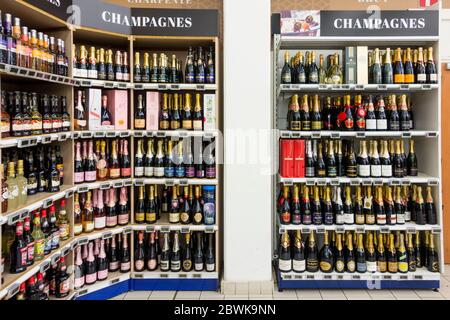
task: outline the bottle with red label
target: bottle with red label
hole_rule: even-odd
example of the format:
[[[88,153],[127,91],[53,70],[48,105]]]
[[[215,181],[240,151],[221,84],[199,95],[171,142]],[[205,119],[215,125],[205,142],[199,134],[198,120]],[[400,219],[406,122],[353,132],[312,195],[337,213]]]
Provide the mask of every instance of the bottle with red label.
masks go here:
[[[68,296],[70,292],[70,276],[67,272],[67,267],[65,261],[65,257],[61,256],[55,278],[55,294],[56,298],[63,298]]]
[[[100,281],[106,280],[108,276],[108,263],[106,255],[105,246],[105,241],[101,239],[100,244],[100,249],[99,254],[97,258],[97,280]]]
[[[31,218],[27,217],[24,220],[24,239],[27,245],[27,266],[29,266],[33,265],[34,261],[34,249],[35,241],[30,231],[31,227],[30,226],[30,219]]]
[[[354,119],[352,111],[353,110],[353,106],[351,106],[351,98],[349,95],[345,95],[347,96],[344,96],[344,111],[339,115],[339,119],[341,120],[342,125],[341,127],[343,131],[354,131]]]
[[[23,223],[20,221],[16,223],[16,235],[14,240],[10,248],[10,272],[15,274],[23,272],[27,269],[28,253],[28,247],[23,235]]]
[[[76,145],[75,159],[74,170],[74,183],[77,184],[83,183],[85,180],[84,168],[83,161],[81,154],[81,142],[77,142]]]
[[[356,117],[355,128],[356,131],[365,131],[366,129],[366,111],[362,103],[362,99],[361,95],[359,95],[355,97],[355,107],[356,111],[355,113]]]

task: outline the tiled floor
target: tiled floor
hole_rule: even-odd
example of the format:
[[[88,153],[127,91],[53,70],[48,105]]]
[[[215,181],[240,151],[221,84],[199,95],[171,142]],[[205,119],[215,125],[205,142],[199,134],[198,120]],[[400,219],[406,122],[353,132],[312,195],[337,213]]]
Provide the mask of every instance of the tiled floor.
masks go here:
[[[446,266],[445,272],[441,278],[441,288],[438,292],[430,290],[332,290],[286,290],[279,292],[275,284],[271,295],[246,295],[226,296],[220,293],[215,292],[197,291],[184,292],[166,291],[150,291],[130,292],[117,296],[111,300],[450,300],[450,266]]]

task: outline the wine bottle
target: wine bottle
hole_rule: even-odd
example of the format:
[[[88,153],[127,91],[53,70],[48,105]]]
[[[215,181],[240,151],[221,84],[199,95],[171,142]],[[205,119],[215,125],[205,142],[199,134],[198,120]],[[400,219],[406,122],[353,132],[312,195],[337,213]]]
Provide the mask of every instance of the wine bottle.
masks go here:
[[[137,149],[135,157],[134,168],[135,168],[134,172],[134,176],[138,178],[143,177],[144,175],[144,161],[143,146],[144,140],[140,138],[137,142]]]
[[[143,244],[144,238],[144,234],[142,231],[137,233],[137,244],[135,248],[134,257],[134,268],[135,272],[143,272],[145,268],[145,261],[144,242]]]
[[[322,205],[323,216],[323,220],[325,225],[333,225],[334,223],[334,216],[333,207],[331,199],[331,190],[329,186],[325,187],[325,196]]]
[[[394,67],[394,83],[397,84],[401,84],[405,83],[404,67],[403,64],[401,56],[401,50],[402,49],[398,48],[395,50]]]
[[[353,249],[353,245],[352,234],[348,232],[347,237],[347,244],[345,250],[344,257],[345,255],[345,266],[346,272],[350,273],[354,273],[356,270],[356,265],[355,254]]]
[[[91,242],[88,245],[89,251],[87,259],[85,263],[85,282],[87,285],[91,285],[95,283],[97,280],[97,272],[94,254],[94,244],[95,243]]]
[[[97,179],[97,172],[94,157],[93,146],[93,142],[91,139],[88,143],[88,154],[85,165],[84,171],[85,177],[84,176],[84,181],[88,183],[95,182]]]
[[[334,144],[332,140],[328,143],[326,162],[327,172],[327,176],[331,178],[337,177],[337,168],[335,156],[334,151]]]
[[[376,119],[377,129],[379,131],[387,131],[388,129],[388,123],[386,114],[385,109],[385,103],[383,97],[379,97],[377,101],[377,110],[376,114],[377,120]]]
[[[423,84],[427,83],[427,79],[426,68],[424,62],[424,52],[422,47],[421,46],[418,50],[418,56],[417,63],[415,69],[416,78],[415,76],[415,82],[419,84]]]
[[[350,186],[346,186],[345,189],[345,200],[343,204],[344,223],[347,225],[353,225],[355,222],[355,210],[352,199],[351,194],[351,190]]]
[[[313,198],[311,202],[312,223],[315,225],[322,225],[323,223],[322,209],[321,200],[319,194],[319,189],[316,185],[313,188]]]
[[[360,146],[360,152],[357,159],[357,166],[358,176],[361,177],[370,177],[371,173],[371,166],[368,158],[366,141],[361,141]]]
[[[387,259],[384,245],[383,234],[379,233],[378,237],[377,252],[376,251],[377,260],[376,265],[377,263],[377,271],[381,273],[383,273],[387,272]]]
[[[385,84],[393,84],[394,80],[393,79],[393,71],[391,59],[391,49],[387,47],[385,55],[385,59],[382,70],[382,75],[383,73],[382,79],[382,83]]]
[[[287,50],[285,53],[285,61],[281,74],[281,80],[283,84],[291,84],[292,82],[292,72],[290,64],[290,58],[289,53]]]
[[[164,233],[163,236],[164,240],[164,244],[161,253],[160,268],[162,272],[166,272],[170,271],[170,250],[169,239],[169,235],[168,233]]]
[[[15,238],[9,250],[10,254],[9,260],[10,262],[10,272],[14,274],[21,273],[27,269],[28,253],[28,247],[23,235],[23,224],[20,220],[16,224]]]
[[[327,230],[324,235],[324,243],[322,248],[320,252],[320,271],[324,273],[331,273],[333,270],[334,259],[332,250],[331,249],[329,242],[329,235]]]
[[[126,273],[130,272],[131,268],[130,255],[130,250],[128,244],[128,236],[124,234],[123,239],[120,261],[120,272],[122,273]]]
[[[284,200],[281,206],[280,215],[280,223],[286,225],[290,224],[291,222],[291,209],[289,201],[289,187],[284,185],[283,190],[283,196]]]
[[[417,157],[415,153],[415,144],[414,140],[410,140],[410,148],[408,157],[407,162],[407,171],[408,176],[418,176],[418,162]]]
[[[382,68],[380,58],[380,51],[377,47],[373,52],[374,58],[375,58],[372,66],[372,70],[371,75],[372,73],[371,83],[376,84],[382,84],[385,76],[384,72],[382,72]],[[386,60],[384,67],[388,63]],[[383,71],[385,70],[384,68]]]
[[[422,187],[417,187],[417,191],[414,209],[416,219],[415,220],[416,224],[419,225],[425,225],[427,224],[427,220],[426,205],[425,205],[422,193]]]
[[[396,225],[397,223],[397,215],[395,209],[393,198],[392,189],[390,186],[387,186],[385,190],[386,190],[385,195],[386,198],[384,204],[384,208],[386,219],[386,224],[389,225]]]
[[[414,68],[412,60],[411,48],[407,48],[406,51],[406,57],[404,65],[404,83],[407,84],[414,84],[415,82],[415,75]]]
[[[185,244],[182,256],[182,268],[183,272],[189,272],[192,270],[193,266],[192,256],[191,243],[191,235],[192,234],[188,233],[185,236]]]
[[[436,225],[437,223],[437,217],[436,208],[432,194],[432,190],[431,187],[427,187],[427,195],[425,207],[426,215],[426,220],[429,225]]]
[[[298,185],[294,185],[293,192],[292,203],[290,207],[291,213],[290,213],[292,224],[296,225],[300,225],[302,221],[302,210],[300,202]]]
[[[387,258],[388,272],[391,273],[397,273],[398,271],[398,261],[397,254],[394,241],[394,236],[392,233],[389,235],[388,246],[389,248],[387,252]]]
[[[301,230],[296,230],[295,232],[294,241],[294,245],[292,249],[292,270],[297,273],[302,273],[306,271],[306,266],[305,251],[304,244],[302,240]]]
[[[307,251],[306,260],[306,271],[309,272],[314,273],[319,271],[319,254],[317,246],[315,239],[314,231],[311,231],[308,241],[308,246],[306,250]]]
[[[139,65],[136,65],[137,68],[140,73],[140,78],[141,78],[139,82],[149,83],[150,81],[150,72],[151,74],[150,67],[150,62],[149,58],[150,58],[149,54],[146,52],[143,57],[143,65],[141,69]]]
[[[428,50],[428,58],[426,66],[426,71],[427,83],[430,84],[437,84],[438,82],[437,68],[436,67],[433,56],[433,47],[429,47]]]
[[[435,273],[439,273],[440,271],[439,258],[438,253],[435,249],[435,247],[434,234],[430,233],[429,236],[428,258],[428,271]]]
[[[155,233],[153,232],[149,234],[149,243],[147,247],[147,252],[146,256],[147,262],[147,270],[150,271],[154,271],[157,269],[158,265],[158,259],[156,249],[155,237]]]
[[[83,92],[82,90],[78,90],[77,99],[77,103],[74,109],[75,130],[85,130],[87,125],[87,123],[85,115],[85,108],[83,104]]]
[[[144,187],[140,185],[138,196],[135,207],[135,217],[134,219],[136,224],[142,224],[146,222],[147,218],[151,218],[151,214],[150,213],[147,217],[146,212],[144,197]],[[149,219],[148,222],[149,223],[155,219]],[[147,210],[150,211],[150,207],[148,207]],[[152,196],[154,195],[149,195]]]
[[[406,252],[408,259],[408,272],[416,272],[417,269],[416,254],[414,247],[413,236],[411,233],[408,233],[407,236],[407,252]]]
[[[138,96],[138,105],[135,113],[134,120],[134,126],[135,130],[145,130],[146,126],[146,115],[143,101],[143,97],[140,93]]]
[[[363,235],[361,234],[357,234],[357,240],[356,259],[356,269],[358,273],[365,273],[367,272],[366,253],[363,244]]]
[[[74,289],[77,290],[82,288],[85,284],[85,271],[82,259],[81,250],[81,246],[78,246],[75,250],[75,255],[74,276]]]
[[[339,185],[338,187],[334,187],[333,206],[333,211],[335,218],[335,224],[338,225],[344,225],[345,223],[345,215],[343,203],[341,195],[341,188]]]
[[[399,187],[395,187],[394,190],[395,194],[394,205],[394,210],[396,217],[396,224],[403,225],[406,223],[405,216],[405,208],[403,204],[401,193],[401,188]]]
[[[116,238],[114,235],[111,240],[111,244],[109,253],[108,258],[108,268],[109,272],[117,272],[119,269],[119,255],[118,250],[116,244]]]
[[[354,131],[355,121],[354,122],[354,117],[352,112],[353,108],[351,105],[351,99],[350,95],[346,95],[345,97],[344,95],[344,110],[339,116],[339,117],[342,122],[341,129],[345,131]]]
[[[302,129],[302,119],[300,111],[300,108],[298,100],[298,95],[294,95],[291,99],[291,102],[289,106],[289,113],[288,117],[289,125],[289,130],[294,131],[301,131]]]
[[[177,272],[181,271],[181,255],[179,239],[179,233],[175,232],[173,236],[173,241],[172,250],[170,256],[170,271],[175,272]]]
[[[399,241],[399,245],[397,253],[398,268],[398,272],[401,273],[408,273],[409,268],[407,251],[406,250],[404,239],[404,235],[402,232],[400,235]]]
[[[302,102],[300,114],[301,116],[301,127],[303,131],[311,131],[311,121],[309,104],[308,99],[309,99],[308,95],[304,95],[302,98]]]
[[[193,224],[195,225],[199,225],[203,223],[204,218],[203,217],[203,209],[200,200],[200,188],[199,186],[195,186],[195,198],[194,202],[192,206],[192,211],[191,216],[193,220]]]
[[[316,165],[314,159],[313,160],[312,141],[307,139],[306,143],[306,147],[305,168],[305,176],[309,178],[310,177],[314,177],[316,176],[315,171],[315,167]],[[321,166],[321,170],[323,170],[325,166],[325,164],[321,158],[322,161],[320,165]],[[320,173],[321,175],[325,172],[321,171]],[[320,160],[319,158],[318,161]],[[326,176],[326,171],[325,174]]]
[[[178,224],[180,221],[180,205],[178,197],[177,187],[173,187],[172,190],[172,197],[170,202],[170,206],[169,221],[172,224]]]

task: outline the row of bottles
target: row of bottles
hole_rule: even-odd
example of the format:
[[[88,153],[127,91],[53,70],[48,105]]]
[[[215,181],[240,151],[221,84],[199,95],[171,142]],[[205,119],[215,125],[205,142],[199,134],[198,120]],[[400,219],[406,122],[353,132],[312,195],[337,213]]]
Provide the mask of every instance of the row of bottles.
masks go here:
[[[215,54],[214,49],[210,46],[208,53],[201,47],[194,51],[190,46],[187,56],[183,76],[182,61],[173,54],[169,62],[169,56],[163,53],[159,55],[155,53],[151,55],[147,52],[135,52],[134,82],[139,83],[193,83],[204,84],[202,83],[214,84],[216,75],[215,68]],[[141,62],[141,55],[143,60]]]
[[[128,59],[128,53],[125,51],[116,50],[114,54],[112,49],[107,49],[101,48],[97,49],[93,46],[90,46],[89,53],[85,45],[77,45],[73,44],[72,48],[73,64],[73,76],[79,78],[83,78],[103,80],[114,81],[130,81],[130,73]]]
[[[4,19],[2,22],[2,14],[0,10],[0,63],[2,63],[54,74],[62,76],[68,76],[68,60],[65,47],[65,41],[43,33],[33,29],[29,30],[27,26],[22,26],[20,17],[14,17],[8,13],[4,14]]]
[[[109,273],[118,272],[125,273],[130,272],[131,268],[130,237],[124,234],[118,234],[109,239],[97,239],[86,244],[76,247],[75,251],[74,280],[74,289],[76,290],[86,286],[92,285],[99,281],[105,281],[108,277]]]
[[[335,53],[327,56],[327,63],[325,66],[325,58],[323,54],[320,54],[319,59],[319,67],[316,62],[316,52],[312,51],[303,53],[299,52],[291,59],[288,51],[284,53],[285,60],[281,75],[281,84],[342,84],[344,80],[342,67],[340,63],[340,57],[338,53]]]
[[[83,193],[75,193],[74,198],[74,235],[77,236],[85,233],[89,233],[107,228],[112,228],[129,224],[130,220],[130,207],[128,194],[128,190],[125,186],[119,189],[111,188],[107,190],[103,190],[97,189]]]
[[[178,232],[166,233],[160,233],[156,232],[148,233],[140,232],[135,233],[134,264],[134,272],[142,272],[146,270],[151,272],[159,269],[162,272],[204,272],[212,272],[216,271],[215,245],[215,233],[207,234],[203,232],[197,232],[182,234]]]
[[[300,174],[304,177],[333,178],[337,177],[362,178],[392,178],[416,177],[419,173],[418,158],[415,152],[415,140],[409,140],[409,153],[406,153],[404,140],[373,140],[369,141],[363,140],[359,141],[359,154],[355,153],[354,141],[344,140],[307,140],[305,144],[305,158],[291,160],[283,157],[289,156],[289,151],[286,155],[284,149],[290,146],[285,147],[282,139],[282,154],[281,169],[285,166],[286,161],[294,161],[294,167],[298,161],[304,169]]]
[[[433,47],[426,49],[421,47],[416,49],[406,48],[407,49],[398,48],[394,50],[387,48],[382,52],[378,47],[369,53],[369,82],[373,84],[434,84],[438,83],[437,69],[434,60]]]
[[[349,94],[342,97],[324,97],[303,95],[300,103],[298,95],[293,95],[290,101],[288,110],[287,121],[288,130],[297,131],[319,131],[323,130],[330,131],[409,131],[415,128],[411,99],[406,95],[393,95],[383,96],[367,96],[357,95],[352,98]]]
[[[134,166],[135,178],[143,177],[172,178],[179,178],[216,179],[215,141],[211,142],[205,141],[201,138],[185,138],[178,141],[173,141],[170,139],[138,139]]]
[[[89,110],[86,103],[86,90],[79,90],[75,93],[77,98],[74,107],[74,130],[78,131],[82,131],[88,129],[90,124],[88,120],[93,115],[89,116],[89,112],[93,113],[98,114],[99,120],[98,126],[95,127],[96,131],[109,130],[114,124],[113,120],[112,111],[115,108],[111,104],[107,94],[104,91],[98,101],[99,106],[99,110],[96,109],[96,101],[91,102],[93,109]],[[127,117],[127,109],[124,116]]]
[[[22,283],[19,288],[19,292],[14,296],[13,300],[30,300],[34,301],[39,300],[48,300],[52,298],[60,299],[65,298],[70,295],[71,289],[70,274],[67,269],[67,257],[62,256],[57,263],[51,265],[50,269],[43,273],[39,272],[31,277],[25,282]]]
[[[193,94],[189,93],[183,94],[176,93],[172,94],[163,93],[162,100],[159,110],[159,130],[203,130],[204,121],[203,110],[203,98],[201,94],[195,94],[195,105],[192,104],[193,100]],[[138,96],[138,102],[134,118],[134,128],[137,130],[145,130],[147,126],[146,120],[149,106],[146,107],[144,96],[140,94]]]
[[[66,210],[66,200],[62,199],[59,203],[58,208],[58,213],[56,213],[56,205],[53,205],[46,209],[37,210],[32,213],[22,221],[17,222],[14,226],[5,226],[2,245],[3,253],[7,259],[5,262],[9,267],[9,271],[14,274],[24,272],[28,267],[33,266],[34,263],[43,260],[49,254],[60,247],[60,243],[69,239],[71,234],[69,221]]]
[[[352,187],[348,185],[333,187],[321,187],[317,186],[311,187],[304,185],[295,185],[291,188],[284,186],[280,192],[277,205],[281,225],[373,225],[401,225],[412,222],[418,225],[437,225],[438,221],[436,208],[432,193],[432,187],[427,187],[425,191],[421,186],[415,185],[411,187],[407,186],[386,186],[382,187],[362,186]],[[423,197],[423,192],[426,191],[426,202]]]
[[[129,150],[129,141],[126,139],[98,139],[94,140],[77,140],[75,144],[74,184],[87,183],[122,178],[131,178],[131,160]]]
[[[318,236],[313,230],[304,241],[301,231],[297,230],[291,234],[287,233],[281,235],[280,239],[278,264],[280,272],[313,273],[321,272],[326,273],[377,273],[405,274],[418,271],[424,268],[433,273],[439,273],[439,257],[436,248],[434,234],[428,231],[413,234],[399,231],[386,234],[372,232],[360,233],[346,232],[345,234],[333,233],[331,239],[327,230],[323,236],[323,244],[319,251]]]
[[[34,135],[38,135],[62,132],[67,132],[71,130],[71,117],[67,110],[67,100],[65,96],[61,96],[22,92],[18,91],[12,92],[1,91],[1,128],[2,138],[10,136],[18,137]]]
[[[155,224],[161,219],[167,220],[172,224],[180,224],[187,225],[191,224],[198,225],[214,225],[216,220],[216,188],[213,186],[190,186],[180,187],[176,186],[170,187],[154,186],[152,185],[147,187],[142,186],[137,188],[136,203],[134,210],[135,212],[135,223],[140,224]]]
[[[58,146],[28,148],[19,151],[15,150],[10,150],[2,154],[2,163],[0,166],[0,176],[3,177],[2,182],[2,213],[10,210],[14,210],[25,205],[28,201],[28,197],[36,194],[40,192],[58,192],[64,183],[64,162],[59,144]],[[3,166],[4,162],[8,166]]]

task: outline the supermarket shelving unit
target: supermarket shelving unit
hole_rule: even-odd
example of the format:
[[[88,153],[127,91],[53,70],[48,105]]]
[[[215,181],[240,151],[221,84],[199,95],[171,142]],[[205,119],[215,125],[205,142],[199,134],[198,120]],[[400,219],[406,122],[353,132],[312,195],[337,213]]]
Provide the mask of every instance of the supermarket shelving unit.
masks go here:
[[[76,28],[42,11],[16,1],[0,6],[0,10],[22,18],[25,24],[36,29],[45,29],[48,33],[65,39],[69,65],[69,77],[56,76],[3,64],[0,64],[0,90],[8,90],[12,89],[34,92],[41,92],[67,96],[68,111],[73,119],[74,96],[76,88],[124,89],[129,91],[129,120],[128,130],[108,132],[104,131],[74,131],[73,123],[70,132],[38,136],[0,139],[0,153],[9,148],[24,148],[44,144],[56,143],[61,145],[62,155],[65,160],[65,184],[58,193],[43,193],[29,197],[26,205],[18,209],[0,213],[0,228],[4,223],[12,224],[27,217],[31,211],[42,207],[47,208],[59,199],[67,198],[67,212],[71,226],[71,237],[42,261],[37,262],[22,273],[13,275],[4,270],[5,283],[0,286],[0,299],[10,299],[18,292],[20,284],[39,271],[45,271],[62,256],[68,256],[67,265],[71,267],[74,263],[74,248],[97,238],[107,239],[118,233],[131,234],[131,250],[132,271],[125,274],[111,273],[107,280],[73,291],[73,273],[72,275],[71,294],[63,300],[79,299],[77,300],[107,299],[131,290],[195,290],[214,291],[218,290],[221,271],[221,254],[220,249],[222,212],[221,167],[216,160],[216,179],[211,180],[187,179],[139,179],[131,178],[76,185],[73,180],[74,172],[74,148],[76,139],[107,138],[130,138],[130,155],[134,158],[136,140],[145,137],[168,138],[176,141],[182,138],[193,137],[207,141],[215,140],[216,159],[222,157],[223,141],[220,133],[221,125],[220,90],[220,43],[218,37],[159,37],[122,35],[89,28]],[[135,231],[162,232],[178,231],[183,234],[193,231],[202,231],[215,234],[216,272],[193,272],[189,273],[153,272],[136,273],[133,269],[133,235]],[[212,226],[172,225],[163,219],[154,225],[148,226],[134,224],[135,187],[148,184],[165,185],[169,186],[204,185],[216,186],[216,224]],[[134,104],[134,95],[145,90],[161,92],[197,92],[215,94],[216,130],[197,132],[189,131],[143,131],[133,130]],[[153,84],[133,82],[134,51],[139,50],[146,50],[150,52],[175,52],[184,60],[188,47],[199,45],[211,45],[215,50],[216,84]],[[130,225],[77,236],[73,235],[73,193],[99,189],[119,188],[123,186],[130,187],[129,200],[131,208]],[[86,44],[116,48],[127,51],[129,56],[130,82],[107,81],[73,78],[72,73],[72,44]],[[134,173],[134,159],[132,160],[132,172]]]
[[[273,177],[273,204],[274,262],[279,290],[297,288],[359,288],[372,289],[395,288],[422,288],[435,289],[440,287],[440,274],[420,270],[403,275],[399,274],[351,274],[293,273],[282,273],[278,270],[277,261],[278,236],[292,230],[301,230],[303,235],[313,230],[320,236],[327,231],[331,230],[341,233],[350,230],[360,233],[371,230],[387,233],[391,231],[403,230],[409,233],[420,231],[430,231],[436,235],[440,260],[440,271],[444,268],[442,225],[443,221],[442,212],[441,159],[441,92],[440,85],[356,85],[352,84],[334,85],[315,85],[281,84],[281,70],[284,64],[283,55],[286,50],[292,55],[301,50],[342,50],[347,46],[389,47],[408,46],[425,46],[434,48],[436,65],[439,66],[439,37],[293,37],[273,35],[273,128],[276,132],[274,137],[275,171],[279,169],[279,140],[283,138],[290,139],[339,139],[343,138],[357,140],[375,137],[382,137],[408,139],[413,138],[416,142],[416,152],[418,156],[420,173],[418,177],[408,177],[404,179],[348,178],[316,178],[286,179],[277,174]],[[386,184],[394,186],[417,184],[433,187],[433,194],[438,214],[438,226],[418,226],[413,223],[409,223],[403,226],[371,226],[367,225],[357,226],[307,226],[281,225],[277,214],[276,201],[279,189],[283,186],[291,186],[295,183],[303,183],[309,186],[317,185],[321,186],[326,185],[337,186],[341,184],[360,185],[382,185]],[[375,94],[411,94],[413,98],[416,129],[409,132],[331,132],[327,131],[315,132],[296,132],[285,130],[288,100],[292,94],[317,94],[334,95],[343,93],[352,95],[368,93]]]

